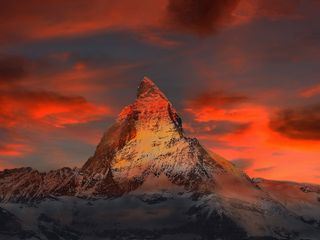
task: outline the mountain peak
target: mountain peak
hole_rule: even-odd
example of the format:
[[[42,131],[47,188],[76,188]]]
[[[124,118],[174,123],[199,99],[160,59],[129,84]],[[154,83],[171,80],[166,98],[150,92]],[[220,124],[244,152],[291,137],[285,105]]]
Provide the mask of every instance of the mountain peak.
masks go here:
[[[91,183],[81,188],[86,192],[94,191],[98,194],[104,194],[104,191],[119,192],[131,191],[144,183],[148,176],[159,176],[163,174],[174,184],[183,185],[187,187],[196,187],[202,185],[201,183],[213,181],[213,176],[224,173],[231,176],[231,178],[241,178],[245,183],[247,180],[243,174],[234,169],[232,165],[225,160],[215,156],[214,158],[204,149],[196,139],[185,137],[183,130],[182,121],[177,112],[161,90],[156,85],[153,81],[145,76],[138,87],[137,99],[131,104],[125,107],[120,113],[116,122],[106,131],[97,147],[94,155],[86,162],[82,168],[89,180],[86,182]],[[101,179],[108,179],[114,185],[106,187]],[[118,190],[113,189],[116,185]],[[93,184],[95,181],[99,185]]]
[[[138,88],[137,94],[137,98],[141,98],[158,95],[159,96],[167,100],[166,96],[164,94],[154,82],[149,78],[145,76],[142,80]]]

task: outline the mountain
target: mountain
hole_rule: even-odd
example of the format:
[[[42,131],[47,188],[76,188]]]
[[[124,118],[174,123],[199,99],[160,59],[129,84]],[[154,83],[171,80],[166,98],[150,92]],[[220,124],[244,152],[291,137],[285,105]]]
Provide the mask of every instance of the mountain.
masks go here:
[[[0,173],[0,197],[2,201],[18,201],[38,200],[53,196],[81,196],[85,197],[100,196],[118,196],[136,189],[145,183],[147,178],[164,175],[170,184],[183,186],[187,189],[206,191],[225,189],[225,184],[243,186],[254,192],[258,189],[252,184],[250,178],[235,167],[230,162],[215,154],[210,154],[200,144],[197,139],[184,136],[181,119],[167,98],[150,79],[144,78],[139,86],[137,97],[134,103],[124,108],[119,115],[115,123],[106,131],[97,147],[93,156],[79,169],[64,168],[44,173],[28,168],[5,170]]]
[[[10,169],[0,172],[0,206],[21,221],[20,226],[21,232],[27,232],[22,239],[241,239],[320,239],[320,187],[316,185],[282,182],[259,179],[251,179],[234,165],[217,154],[209,152],[195,139],[185,135],[181,118],[163,92],[149,78],[144,78],[138,87],[137,98],[133,103],[122,110],[114,124],[106,130],[92,157],[80,168],[63,168],[45,173],[29,168]]]
[[[117,188],[117,192],[122,193],[133,190],[142,185],[148,177],[165,175],[170,183],[184,186],[188,189],[195,189],[210,190],[214,182],[219,183],[215,178],[226,177],[240,184],[251,185],[249,178],[243,173],[238,170],[229,162],[219,157],[212,157],[200,144],[197,139],[184,136],[181,119],[167,98],[153,82],[147,78],[144,78],[139,86],[137,97],[134,103],[124,108],[119,115],[116,123],[107,130],[98,146],[94,155],[84,165],[81,170],[88,177],[85,181],[92,182],[97,182],[97,184],[87,184],[82,190],[86,191],[90,188],[94,194],[101,195],[111,193]],[[111,188],[106,188],[103,179],[108,179],[107,182],[113,184]]]

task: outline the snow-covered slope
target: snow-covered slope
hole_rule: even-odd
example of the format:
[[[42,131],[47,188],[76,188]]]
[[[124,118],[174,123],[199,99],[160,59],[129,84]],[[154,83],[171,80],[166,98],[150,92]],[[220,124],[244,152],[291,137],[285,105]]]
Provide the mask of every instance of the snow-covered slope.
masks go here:
[[[136,101],[122,110],[114,124],[105,132],[92,157],[79,169],[64,168],[44,173],[28,168],[13,169],[0,172],[0,192],[1,206],[16,215],[22,222],[23,231],[32,232],[41,239],[114,239],[118,232],[119,239],[216,239],[247,239],[251,237],[272,237],[278,239],[320,239],[319,214],[320,209],[317,186],[303,188],[288,186],[284,183],[260,181],[253,181],[244,173],[222,157],[205,149],[196,139],[185,136],[181,119],[163,92],[149,78],[144,78],[139,86]],[[299,202],[291,199],[296,194],[300,194]],[[282,189],[288,189],[287,193]]]
[[[262,179],[254,179],[254,180],[262,190],[266,192],[274,199],[283,205],[287,209],[298,216],[303,221],[310,224],[320,228],[320,186],[314,184],[300,183],[281,181],[277,181]]]
[[[143,187],[120,197],[107,199],[99,198],[91,199],[71,197],[58,197],[54,199],[47,199],[37,203],[4,203],[0,204],[12,216],[19,222],[19,234],[16,239],[24,232],[28,233],[34,239],[49,240],[53,239],[66,240],[73,239],[77,240],[90,239],[164,239],[230,239],[234,240],[257,239],[319,239],[320,233],[317,227],[305,222],[282,206],[276,204],[270,199],[263,202],[246,202],[235,199],[226,198],[214,193],[204,193],[185,191],[180,187],[176,187],[174,191],[160,188],[147,189]],[[155,179],[148,179],[152,183]],[[164,181],[164,178],[160,177],[160,181]]]

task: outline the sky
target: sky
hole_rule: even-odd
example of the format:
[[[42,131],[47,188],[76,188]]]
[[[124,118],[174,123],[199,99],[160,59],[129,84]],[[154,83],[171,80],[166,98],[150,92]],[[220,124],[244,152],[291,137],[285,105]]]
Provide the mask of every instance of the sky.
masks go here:
[[[181,115],[187,136],[197,137],[204,146],[231,161],[251,176],[281,180],[320,183],[320,1],[316,0],[112,0],[46,0],[13,1],[5,0],[0,2],[0,169],[28,166],[44,171],[65,166],[81,166],[92,154],[103,133],[124,106],[134,101],[138,84],[145,75],[151,78],[164,92]]]

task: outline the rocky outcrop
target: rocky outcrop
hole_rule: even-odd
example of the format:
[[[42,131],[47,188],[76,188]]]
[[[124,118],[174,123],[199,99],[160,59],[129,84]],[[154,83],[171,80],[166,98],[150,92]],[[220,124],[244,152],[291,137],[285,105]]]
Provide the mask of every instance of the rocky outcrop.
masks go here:
[[[42,173],[38,171],[28,167],[29,168],[22,168],[7,170],[0,172],[0,198],[2,202],[8,202],[6,201],[16,202],[35,201],[50,197],[59,196],[66,196],[75,195],[77,187],[79,183],[79,173],[78,169],[63,168],[45,173]]]

